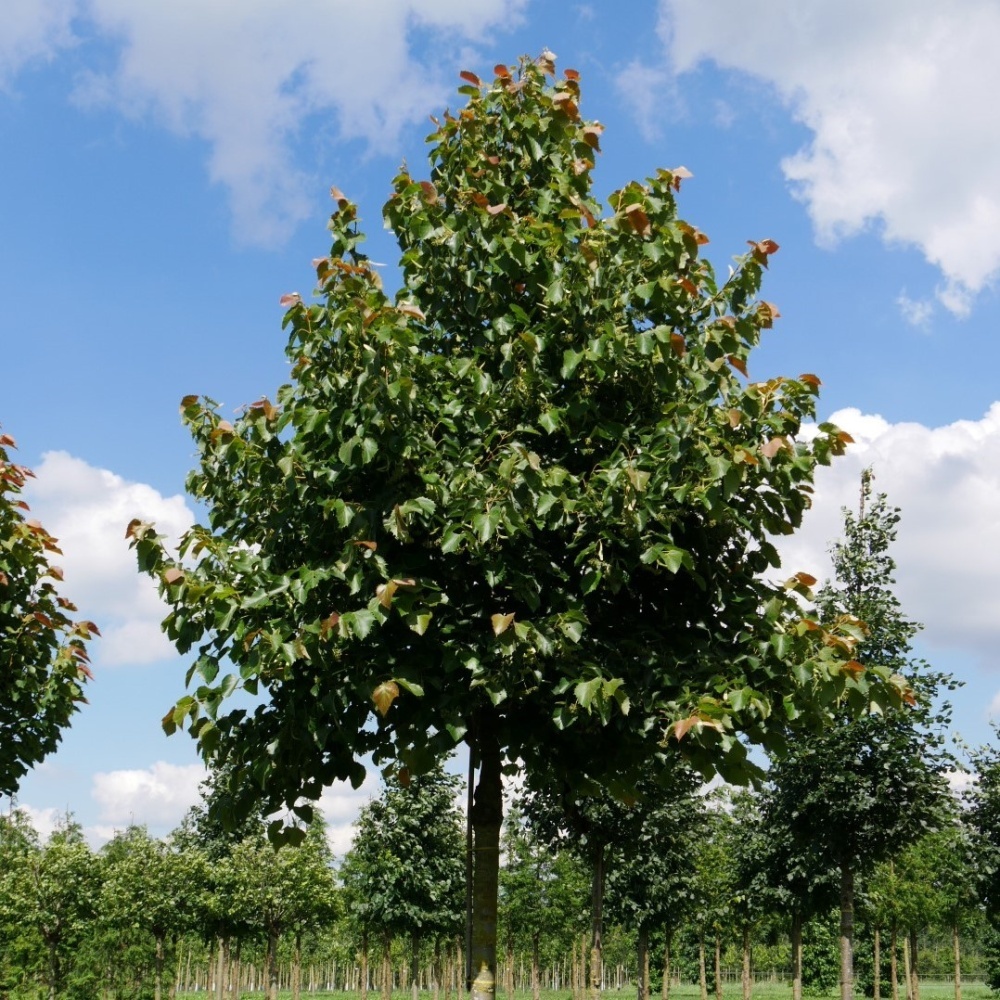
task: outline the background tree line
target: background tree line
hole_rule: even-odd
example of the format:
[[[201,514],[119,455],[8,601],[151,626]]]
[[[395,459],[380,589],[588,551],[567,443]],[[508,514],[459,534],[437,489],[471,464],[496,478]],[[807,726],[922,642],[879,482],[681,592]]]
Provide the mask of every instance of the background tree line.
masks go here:
[[[163,842],[136,826],[123,831],[97,852],[88,847],[78,826],[68,819],[43,844],[16,808],[0,824],[0,997],[154,998],[207,991],[220,998],[253,993],[350,991],[362,997],[404,992],[447,997],[464,992],[465,865],[462,815],[456,804],[457,779],[437,771],[404,787],[392,782],[363,811],[351,850],[339,862],[331,857],[323,828],[315,822],[301,846],[274,850],[259,829],[221,840],[199,808]],[[504,833],[500,893],[498,994],[585,996],[589,987],[668,996],[672,984],[699,982],[703,997],[719,996],[724,981],[742,981],[747,996],[759,980],[799,978],[806,993],[825,994],[836,988],[840,971],[835,864],[797,870],[793,879],[774,877],[774,853],[760,848],[771,835],[771,786],[760,792],[688,789],[652,804],[589,803],[602,826],[605,884],[598,984],[591,983],[595,851],[581,840],[554,845],[547,827],[534,821],[530,792],[511,808]],[[980,811],[997,805],[978,796],[941,830],[921,836],[857,879],[855,952],[859,993],[919,998],[920,976],[953,977],[957,997],[963,983],[988,977],[996,954],[990,911],[977,889],[992,877],[975,823]],[[794,881],[830,887],[794,900]]]

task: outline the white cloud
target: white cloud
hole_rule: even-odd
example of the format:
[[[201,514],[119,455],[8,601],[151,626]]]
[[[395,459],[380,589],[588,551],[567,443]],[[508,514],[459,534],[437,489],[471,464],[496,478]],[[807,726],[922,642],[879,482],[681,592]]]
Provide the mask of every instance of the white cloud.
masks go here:
[[[672,90],[671,77],[666,71],[645,65],[638,60],[632,60],[616,77],[615,86],[618,93],[630,110],[640,132],[647,141],[653,141],[661,137],[663,121],[664,93]]]
[[[832,242],[877,223],[885,242],[916,246],[946,279],[936,295],[944,306],[958,315],[967,314],[973,297],[993,280],[1000,267],[1000,136],[984,125],[984,102],[1000,89],[1000,63],[994,58],[1000,39],[1000,8],[991,0],[954,0],[946,5],[929,0],[887,0],[878,4],[849,0],[834,4],[804,4],[796,0],[777,0],[765,6],[722,0],[660,0],[660,28],[675,72],[691,71],[704,59],[769,81],[797,119],[813,132],[811,143],[784,161],[784,172],[808,208],[820,240]]]
[[[100,31],[122,41],[121,59],[113,73],[81,79],[77,96],[82,102],[110,103],[133,115],[153,114],[178,133],[197,137],[208,142],[210,176],[228,188],[240,239],[264,245],[282,241],[296,224],[313,213],[307,195],[309,180],[296,165],[292,145],[328,128],[321,115],[335,120],[340,139],[363,138],[372,149],[391,149],[403,125],[421,119],[447,100],[457,76],[460,45],[479,39],[485,31],[513,25],[528,0],[367,0],[298,0],[294,5],[275,0],[176,0],[170,3],[144,4],[128,0],[90,0],[90,14]],[[412,35],[420,29],[440,34],[425,60],[415,54]]]
[[[949,787],[954,794],[961,795],[973,787],[975,783],[975,777],[971,772],[963,770],[950,770],[945,772]]]
[[[0,90],[5,89],[16,74],[31,61],[51,59],[59,49],[72,43],[71,23],[78,0],[5,0],[2,13],[3,23],[0,33]]]
[[[65,811],[54,807],[38,808],[18,802],[17,808],[24,812],[33,827],[38,834],[41,841],[45,842],[65,818]]]
[[[358,789],[353,789],[348,782],[337,782],[324,790],[318,804],[327,824],[327,839],[334,856],[341,857],[351,848],[355,832],[358,813],[363,806],[380,793],[380,781],[377,770],[370,769],[367,777]]]
[[[897,298],[896,302],[905,321],[912,326],[921,329],[928,329],[935,308],[933,302],[927,299],[914,300],[904,290]]]
[[[64,569],[65,581],[60,590],[78,605],[80,617],[95,620],[104,637],[92,645],[92,654],[104,665],[149,663],[173,655],[173,649],[158,626],[166,612],[151,579],[138,573],[134,556],[125,537],[125,527],[134,518],[155,521],[159,532],[175,540],[193,521],[193,514],[182,496],[164,497],[147,484],[128,482],[108,470],[98,469],[64,452],[48,452],[35,472],[28,497],[33,513],[58,540],[63,554],[52,559]]]
[[[201,764],[179,766],[160,761],[145,769],[117,770],[93,775],[91,796],[100,808],[100,821],[120,829],[132,823],[171,828],[179,824],[187,810],[200,801],[200,785],[208,774]]]
[[[892,554],[897,562],[896,592],[907,615],[925,625],[922,639],[933,648],[964,650],[990,666],[1000,637],[1000,592],[996,562],[1000,542],[1000,403],[995,403],[981,419],[932,428],[915,423],[892,424],[880,417],[849,409],[834,413],[830,419],[856,438],[847,455],[818,473],[815,503],[799,533],[780,543],[785,574],[805,570],[823,579],[832,573],[827,547],[842,534],[841,507],[857,508],[861,469],[873,466],[876,491],[886,493],[891,504],[901,508],[902,516]]]

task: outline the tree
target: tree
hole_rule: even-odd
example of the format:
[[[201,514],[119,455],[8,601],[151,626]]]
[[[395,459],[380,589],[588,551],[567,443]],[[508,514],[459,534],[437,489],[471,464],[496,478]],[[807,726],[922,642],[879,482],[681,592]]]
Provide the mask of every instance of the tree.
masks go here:
[[[815,878],[832,862],[839,872],[840,893],[841,996],[847,1000],[853,995],[853,942],[855,882],[857,877],[947,820],[951,804],[945,773],[955,762],[943,735],[950,717],[948,708],[933,704],[939,688],[953,686],[951,679],[910,656],[910,643],[920,626],[905,617],[893,592],[895,564],[889,552],[900,516],[897,508],[890,508],[885,494],[872,495],[872,473],[868,469],[862,474],[859,513],[844,512],[844,538],[832,549],[836,581],[822,588],[816,602],[824,614],[849,613],[866,622],[867,634],[857,650],[858,660],[905,674],[916,693],[909,707],[885,713],[873,712],[859,718],[841,717],[830,730],[802,740],[772,768],[772,807],[785,818],[797,848],[812,857]]]
[[[412,981],[416,982],[420,940],[454,936],[461,926],[464,910],[465,870],[460,818],[454,803],[458,780],[436,767],[424,775],[389,778],[382,796],[364,806],[359,817],[355,839],[339,871],[348,900],[347,907],[357,921],[362,940],[363,963],[367,963],[368,933],[380,933],[383,941],[383,996],[387,996],[385,957],[392,937],[398,935],[411,939]]]
[[[586,872],[579,860],[566,850],[555,850],[535,836],[518,807],[513,807],[506,815],[504,837],[504,864],[500,873],[500,913],[506,929],[508,977],[513,977],[513,947],[515,938],[528,938],[531,955],[531,987],[533,1000],[540,1000],[540,960],[542,939],[554,939],[564,943],[574,934],[585,918],[589,885]],[[512,996],[512,983],[508,981],[507,994]]]
[[[9,914],[16,914],[23,927],[38,935],[44,951],[45,959],[41,976],[51,1000],[61,995],[86,938],[87,924],[95,912],[101,879],[101,864],[84,840],[80,826],[67,816],[42,848],[30,847],[22,856],[20,862],[5,880],[3,904]]]
[[[14,902],[14,890],[17,880],[21,879],[28,863],[39,850],[38,836],[27,814],[19,808],[12,808],[8,816],[0,816],[0,996],[6,996],[18,986],[17,980],[25,978],[27,958],[31,951],[31,943],[25,940],[26,928],[22,913]]]
[[[27,519],[28,507],[21,496],[31,471],[10,461],[8,450],[16,446],[10,435],[0,434],[0,794],[13,796],[27,770],[55,750],[66,727],[84,699],[83,684],[91,677],[85,643],[99,631],[92,622],[71,620],[76,607],[58,594],[55,583],[62,580],[62,571],[50,562],[50,556],[61,554],[54,538],[35,520]]]
[[[976,904],[975,872],[968,829],[961,822],[957,821],[923,836],[908,846],[900,857],[897,865],[902,886],[903,913],[901,923],[913,933],[931,926],[951,934],[953,961],[954,1000],[961,1000],[961,965],[960,930],[968,925]],[[915,951],[911,944],[911,962]]]
[[[261,934],[266,942],[267,1000],[278,1000],[277,946],[282,935],[290,931],[295,935],[293,990],[296,998],[299,994],[301,937],[302,931],[331,919],[335,911],[335,884],[323,824],[313,823],[304,841],[297,845],[278,850],[265,839],[262,831],[236,845],[221,865],[218,889],[231,900],[232,915],[252,932]]]
[[[789,915],[788,929],[792,955],[792,1000],[802,1000],[803,982],[803,932],[812,918],[829,912],[836,902],[838,895],[838,873],[833,859],[819,855],[796,837],[794,812],[788,812],[789,801],[772,781],[765,786],[762,797],[757,859],[765,895],[775,912]]]
[[[814,417],[816,376],[747,381],[748,357],[778,312],[756,294],[776,243],[756,240],[721,285],[699,252],[708,237],[676,216],[675,195],[688,172],[664,170],[611,194],[609,215],[591,194],[591,177],[602,128],[579,117],[579,73],[556,80],[552,54],[546,53],[483,82],[466,72],[466,108],[436,124],[429,181],[401,170],[383,213],[401,248],[401,288],[393,300],[361,251],[356,206],[336,189],[331,253],[316,262],[319,302],[286,296],[292,382],[229,422],[211,400],[187,396],[181,411],[202,455],[187,487],[209,513],[171,555],[148,523],[129,525],[140,568],[157,579],[170,610],[163,627],[182,653],[193,652],[192,689],[166,716],[167,731],[186,726],[208,758],[228,765],[231,812],[290,809],[308,822],[310,800],[335,779],[364,780],[364,753],[380,766],[396,760],[417,774],[467,741],[480,772],[474,802],[473,963],[494,972],[503,767],[548,768],[628,789],[668,737],[701,769],[738,778],[752,769],[744,742],[780,746],[790,724],[817,725],[839,698],[859,706],[894,695],[884,676],[850,665],[851,623],[806,623],[788,591],[761,576],[779,560],[766,536],[791,532],[801,521],[815,467],[843,450],[848,436],[826,424],[810,442],[796,441],[803,420]],[[251,708],[231,708],[226,697],[241,688],[259,701]]]
[[[626,842],[617,844],[618,852],[608,871],[608,909],[617,921],[636,932],[637,950],[638,999],[650,1000],[650,936],[658,929],[664,929],[664,998],[668,993],[671,939],[690,909],[695,875],[694,862],[703,828],[699,820],[703,809],[698,778],[690,769],[678,766],[669,787],[642,787],[643,796],[634,806],[637,823],[626,827],[630,834]]]
[[[973,876],[979,900],[985,911],[986,919],[992,932],[988,941],[989,955],[987,970],[987,985],[995,991],[1000,990],[1000,750],[995,746],[988,745],[977,748],[971,755],[970,765],[975,780],[966,794],[968,805],[968,822],[972,837],[971,855],[976,861]]]
[[[146,932],[153,940],[154,1000],[161,1000],[168,942],[193,925],[197,915],[197,895],[207,875],[205,857],[198,852],[172,850],[165,844],[150,837],[145,827],[132,827],[115,837],[105,848],[105,867],[98,906],[104,918],[120,935],[137,931]]]

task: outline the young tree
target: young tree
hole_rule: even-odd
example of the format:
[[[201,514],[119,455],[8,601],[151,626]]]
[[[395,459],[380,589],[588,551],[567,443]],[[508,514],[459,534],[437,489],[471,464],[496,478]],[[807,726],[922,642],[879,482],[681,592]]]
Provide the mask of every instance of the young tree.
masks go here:
[[[30,956],[32,952],[31,930],[24,920],[15,890],[29,863],[40,849],[38,836],[26,812],[13,807],[8,815],[0,816],[0,997],[16,991],[30,975]]]
[[[695,876],[695,859],[703,828],[699,820],[704,808],[698,775],[679,765],[669,787],[642,787],[643,796],[634,806],[637,823],[629,825],[630,839],[616,844],[616,856],[608,871],[608,909],[614,920],[636,933],[638,1000],[650,1000],[650,938],[655,931],[664,930],[664,991],[670,970],[670,951],[673,935],[690,910]]]
[[[101,881],[101,862],[84,841],[81,828],[68,815],[42,848],[33,847],[23,854],[18,865],[5,879],[3,904],[8,913],[17,914],[23,926],[37,934],[44,950],[42,979],[51,1000],[61,995],[88,933],[88,924],[95,912]]]
[[[961,1000],[961,956],[960,931],[971,922],[977,903],[970,831],[956,817],[955,821],[914,841],[901,855],[896,863],[903,902],[901,923],[910,931],[911,964],[915,962],[917,933],[929,927],[943,931],[952,937],[954,1000]],[[910,972],[916,984],[917,971],[915,965]]]
[[[973,872],[973,880],[991,932],[988,942],[987,985],[995,991],[1000,990],[1000,750],[995,746],[980,746],[971,755],[970,766],[975,779],[966,795],[968,810],[968,822],[972,837],[971,855],[976,862]]]
[[[430,180],[399,173],[384,214],[401,247],[402,286],[393,300],[361,251],[356,207],[337,190],[331,253],[317,261],[319,302],[286,296],[292,382],[229,422],[211,400],[185,397],[181,410],[202,454],[188,487],[209,514],[171,556],[148,523],[128,526],[141,569],[156,578],[171,608],[164,627],[182,654],[194,650],[193,688],[165,718],[167,731],[187,725],[207,757],[228,764],[232,811],[298,809],[335,779],[364,780],[363,754],[421,771],[466,740],[476,763],[473,965],[494,971],[503,766],[551,767],[592,782],[614,775],[623,790],[646,770],[661,741],[675,736],[700,770],[736,777],[751,768],[743,741],[775,746],[791,724],[817,725],[834,701],[894,697],[882,676],[850,665],[851,626],[840,622],[832,635],[805,623],[786,590],[762,578],[779,560],[766,535],[791,532],[800,522],[815,467],[843,450],[847,436],[827,424],[808,442],[796,441],[802,421],[814,417],[816,376],[748,381],[748,358],[778,311],[756,295],[776,243],[756,240],[721,285],[699,251],[708,238],[676,215],[675,195],[688,172],[661,170],[612,194],[607,215],[590,191],[602,128],[579,117],[579,73],[556,80],[552,55],[497,68],[490,84],[466,72],[466,108],[441,120],[432,136]],[[239,687],[260,700],[253,708],[229,708],[225,698]]]
[[[169,942],[194,925],[198,913],[197,898],[207,875],[207,862],[200,852],[171,850],[167,845],[150,837],[145,827],[131,827],[111,841],[104,849],[105,863],[98,908],[106,921],[120,934],[138,931],[147,933],[153,940],[154,1000],[162,1000],[163,976]]]
[[[763,793],[761,807],[761,821],[757,860],[764,887],[764,893],[774,912],[788,915],[788,931],[792,955],[792,1000],[803,1000],[803,935],[809,921],[818,915],[828,913],[836,904],[838,897],[838,872],[832,859],[820,856],[798,841],[793,827],[794,814],[788,812],[788,801],[772,782],[767,784]]]
[[[85,642],[99,632],[92,622],[75,622],[69,617],[77,609],[57,592],[55,583],[62,580],[62,571],[49,560],[60,552],[55,539],[36,521],[27,518],[28,508],[21,496],[31,471],[10,461],[9,450],[16,446],[10,435],[0,434],[0,794],[13,796],[27,770],[55,750],[65,729],[84,698],[83,685],[91,676]]]
[[[426,938],[453,937],[460,928],[464,911],[465,870],[461,819],[455,805],[458,780],[437,767],[423,775],[388,780],[382,796],[366,805],[360,813],[355,839],[339,870],[349,909],[358,924],[365,956],[370,932],[381,934],[385,957],[392,936],[403,936],[411,940],[412,982],[416,984],[420,942]],[[383,996],[387,994],[385,958],[383,962]]]
[[[538,839],[525,821],[520,809],[515,807],[508,811],[505,823],[504,842],[505,861],[500,873],[500,912],[508,944],[508,976],[512,977],[513,945],[516,938],[528,939],[531,956],[531,988],[533,1000],[539,1000],[541,987],[540,970],[541,945],[544,938],[568,942],[586,918],[589,882],[585,868],[571,852],[552,848]],[[508,984],[508,996],[513,995]]]
[[[293,847],[278,850],[265,839],[262,831],[236,845],[220,866],[219,889],[230,901],[232,915],[253,934],[263,936],[266,947],[267,1000],[277,1000],[278,992],[277,948],[283,934],[290,932],[294,935],[293,968],[293,993],[299,995],[301,966],[301,935],[304,929],[318,926],[332,919],[335,912],[335,883],[323,824],[313,823],[304,841]]]
[[[889,553],[899,518],[899,509],[889,508],[885,494],[872,495],[872,472],[866,469],[861,478],[861,498],[858,515],[845,511],[845,538],[833,547],[835,581],[819,592],[816,602],[825,614],[845,612],[864,620],[868,633],[856,652],[862,664],[879,664],[907,676],[917,694],[911,706],[884,714],[874,712],[859,718],[842,717],[830,730],[801,740],[772,768],[772,807],[785,818],[798,849],[814,857],[813,871],[818,877],[832,861],[839,873],[840,893],[841,996],[845,1000],[853,996],[853,940],[855,879],[946,820],[951,804],[945,773],[955,761],[945,745],[944,732],[950,717],[947,706],[939,708],[933,703],[940,687],[954,686],[950,679],[911,657],[909,643],[920,627],[905,617],[893,592],[895,564]]]

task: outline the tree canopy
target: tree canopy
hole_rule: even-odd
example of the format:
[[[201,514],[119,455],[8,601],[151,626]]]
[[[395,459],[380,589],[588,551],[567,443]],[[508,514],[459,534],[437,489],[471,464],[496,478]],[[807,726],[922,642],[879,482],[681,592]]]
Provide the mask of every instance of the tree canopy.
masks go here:
[[[885,713],[870,712],[860,718],[840,715],[830,729],[804,738],[772,768],[768,804],[771,828],[785,828],[791,834],[790,870],[819,886],[826,882],[831,864],[840,872],[842,996],[849,999],[853,988],[852,942],[855,878],[946,822],[953,806],[945,775],[955,759],[944,743],[951,710],[933,702],[941,687],[954,687],[950,677],[933,671],[911,655],[911,640],[921,626],[906,618],[893,592],[895,563],[889,551],[896,536],[899,510],[890,507],[884,494],[873,495],[872,472],[862,472],[859,512],[844,511],[844,538],[833,546],[835,578],[820,591],[817,602],[828,612],[847,612],[864,618],[867,633],[858,647],[858,658],[906,675],[915,693],[906,707]]]
[[[777,243],[755,239],[721,283],[700,250],[709,238],[677,216],[675,198],[688,171],[662,169],[611,194],[607,212],[590,191],[603,127],[580,117],[580,75],[569,69],[558,79],[551,53],[497,68],[491,83],[464,72],[464,108],[435,122],[426,181],[400,170],[383,214],[400,247],[401,287],[391,298],[361,247],[357,207],[335,188],[331,251],[316,261],[317,300],[285,296],[291,381],[229,421],[207,397],[187,396],[181,411],[201,454],[188,488],[208,512],[172,555],[149,523],[129,525],[141,569],[155,577],[170,607],[164,628],[182,653],[192,653],[191,690],[165,717],[168,732],[186,725],[208,757],[227,765],[232,810],[292,808],[305,821],[324,784],[364,777],[363,755],[421,772],[465,740],[481,766],[473,819],[482,871],[491,872],[475,896],[496,899],[502,763],[552,767],[627,789],[669,738],[701,771],[739,778],[752,769],[741,735],[751,742],[780,747],[790,725],[817,725],[833,705],[894,697],[887,671],[862,669],[849,655],[859,633],[848,617],[824,625],[804,617],[789,590],[764,575],[779,563],[769,536],[794,531],[807,504],[814,468],[843,450],[848,437],[830,424],[800,441],[802,422],[813,418],[819,380],[813,375],[750,380],[748,358],[779,312],[757,293]],[[226,698],[242,687],[257,703],[232,708]]]
[[[73,621],[74,605],[58,593],[56,583],[62,580],[62,571],[50,558],[60,554],[57,542],[38,521],[28,518],[29,508],[21,496],[32,471],[9,460],[15,442],[8,434],[0,434],[0,794],[13,795],[26,771],[56,749],[62,734],[84,698],[83,685],[91,676],[85,643],[98,631],[93,622]]]

